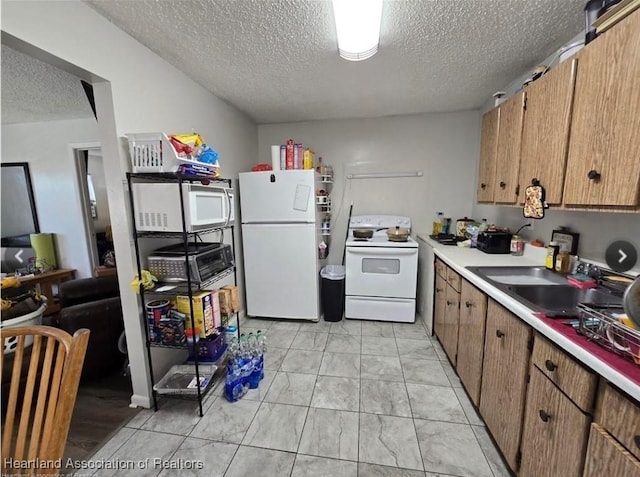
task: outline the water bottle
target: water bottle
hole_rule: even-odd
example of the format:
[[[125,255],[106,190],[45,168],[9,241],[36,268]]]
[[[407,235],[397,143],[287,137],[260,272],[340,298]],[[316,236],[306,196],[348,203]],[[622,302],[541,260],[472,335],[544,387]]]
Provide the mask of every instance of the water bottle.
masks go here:
[[[253,358],[250,347],[247,335],[242,334],[240,338],[240,357],[239,362],[241,370],[242,379],[244,384],[248,384],[249,377],[253,371]]]
[[[258,330],[257,335],[257,342],[259,347],[260,355],[260,360],[261,372],[260,379],[264,379],[264,367],[263,369],[264,355],[267,350],[267,343],[266,334],[260,330]]]
[[[256,336],[251,333],[248,338],[248,345],[251,355],[252,370],[251,374],[248,379],[250,389],[256,389],[258,386],[261,378],[262,370],[262,365],[261,354],[256,337]]]
[[[227,374],[225,384],[225,396],[228,401],[233,402],[237,401],[243,397],[247,393],[249,388],[248,383],[244,382],[241,368],[237,359],[230,358],[227,364]]]

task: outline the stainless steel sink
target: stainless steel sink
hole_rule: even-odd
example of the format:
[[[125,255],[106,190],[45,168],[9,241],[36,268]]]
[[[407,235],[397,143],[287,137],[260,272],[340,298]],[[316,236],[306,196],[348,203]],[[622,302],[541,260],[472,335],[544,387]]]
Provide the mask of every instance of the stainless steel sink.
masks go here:
[[[536,266],[534,267],[467,267],[470,271],[495,284],[526,285],[567,285],[566,278],[544,267]]]
[[[567,284],[565,277],[542,267],[466,267],[471,271],[529,308],[546,314],[551,317],[556,316],[576,316],[578,303],[589,303],[598,308],[622,308],[622,298],[605,289],[596,288],[590,289],[578,289]]]

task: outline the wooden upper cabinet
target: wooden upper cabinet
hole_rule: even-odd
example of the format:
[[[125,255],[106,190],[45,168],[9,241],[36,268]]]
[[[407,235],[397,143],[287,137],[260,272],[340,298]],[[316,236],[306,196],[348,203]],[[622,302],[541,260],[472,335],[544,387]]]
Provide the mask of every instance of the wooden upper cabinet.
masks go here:
[[[520,92],[499,106],[499,128],[496,157],[496,170],[494,188],[494,202],[499,203],[515,203],[517,199],[518,182],[524,109],[524,92]]]
[[[563,202],[567,205],[590,205],[632,207],[639,205],[640,175],[640,86],[640,11],[636,11],[613,28],[592,42],[579,53],[572,121]]]
[[[494,189],[496,169],[496,160],[497,144],[499,124],[500,109],[497,107],[484,114],[482,119],[482,123],[478,179],[477,202],[493,202],[494,198]]]
[[[526,93],[520,162],[518,203],[524,203],[526,187],[532,184],[532,179],[537,179],[545,189],[547,204],[558,204],[562,203],[562,196],[567,156],[576,67],[576,60],[564,62],[539,79],[527,86]]]

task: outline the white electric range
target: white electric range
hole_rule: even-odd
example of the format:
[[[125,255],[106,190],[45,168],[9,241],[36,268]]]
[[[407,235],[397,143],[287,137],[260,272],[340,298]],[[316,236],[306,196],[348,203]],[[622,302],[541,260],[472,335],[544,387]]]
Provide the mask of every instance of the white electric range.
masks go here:
[[[400,322],[415,322],[415,314],[418,262],[418,243],[410,236],[406,242],[389,241],[386,230],[397,226],[411,230],[411,218],[403,216],[373,215],[352,217],[349,224],[349,232],[346,243],[345,317],[350,319],[373,320]],[[353,229],[362,229],[373,230],[373,237],[369,239],[358,239],[353,236]]]

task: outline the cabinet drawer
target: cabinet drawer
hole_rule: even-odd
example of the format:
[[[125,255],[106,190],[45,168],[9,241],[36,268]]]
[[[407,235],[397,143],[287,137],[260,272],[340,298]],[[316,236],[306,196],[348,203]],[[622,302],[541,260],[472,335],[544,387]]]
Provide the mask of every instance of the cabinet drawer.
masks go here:
[[[597,412],[595,420],[626,448],[627,450],[640,459],[640,407],[632,401],[608,384],[603,381]]]
[[[592,412],[599,377],[582,366],[567,354],[540,335],[536,334],[532,359],[532,363],[553,382],[580,408],[586,412]]]
[[[434,266],[436,274],[440,276],[445,279],[447,278],[446,275],[447,266],[439,259],[437,258],[436,257]]]
[[[585,450],[588,439],[591,416],[584,413],[573,403],[537,368],[533,368],[529,385],[524,419],[522,441],[522,457],[519,477],[559,476],[566,477],[578,477],[582,474]]]
[[[446,280],[449,285],[457,292],[459,293],[461,288],[461,278],[459,274],[451,269],[447,267],[446,272]]]
[[[598,424],[594,423],[591,426],[591,431],[586,456],[585,466],[583,477],[621,476],[630,477],[640,477],[640,462],[628,452],[609,434]]]

